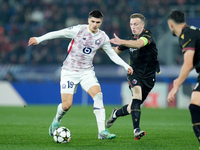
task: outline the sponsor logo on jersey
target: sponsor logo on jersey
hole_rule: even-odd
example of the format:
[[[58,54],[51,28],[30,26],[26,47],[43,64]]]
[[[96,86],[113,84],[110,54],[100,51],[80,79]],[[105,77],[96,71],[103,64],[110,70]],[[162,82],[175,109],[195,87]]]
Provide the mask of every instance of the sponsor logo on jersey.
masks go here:
[[[83,50],[83,53],[88,54],[90,54],[92,51],[93,50],[89,47],[85,47]]]

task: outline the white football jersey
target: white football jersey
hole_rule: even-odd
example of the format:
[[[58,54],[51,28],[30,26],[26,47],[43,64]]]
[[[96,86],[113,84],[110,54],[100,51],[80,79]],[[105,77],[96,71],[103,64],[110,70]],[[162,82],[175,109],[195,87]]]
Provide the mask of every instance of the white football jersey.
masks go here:
[[[123,61],[115,52],[111,46],[109,37],[106,35],[104,31],[100,30],[99,29],[97,33],[91,33],[89,29],[88,25],[76,25],[78,26],[69,27],[58,31],[50,32],[44,35],[39,37],[35,37],[38,43],[38,44],[43,41],[46,40],[58,38],[70,38],[72,39],[68,46],[67,55],[66,59],[64,60],[62,68],[65,69],[75,71],[87,70],[87,69],[91,70],[92,69],[93,71],[93,59],[96,52],[99,48],[101,48],[105,51],[112,61],[113,61],[117,64],[123,66],[127,71],[130,66]]]
[[[70,31],[72,34],[70,34],[71,37],[68,36],[68,38],[72,38],[72,40],[69,45],[68,48],[68,54],[66,58],[63,63],[63,67],[64,69],[78,71],[82,69],[93,69],[93,60],[97,50],[104,45],[104,44],[109,43],[109,39],[105,32],[98,30],[98,32],[94,34],[89,31],[88,25],[78,25],[66,29],[69,35]]]

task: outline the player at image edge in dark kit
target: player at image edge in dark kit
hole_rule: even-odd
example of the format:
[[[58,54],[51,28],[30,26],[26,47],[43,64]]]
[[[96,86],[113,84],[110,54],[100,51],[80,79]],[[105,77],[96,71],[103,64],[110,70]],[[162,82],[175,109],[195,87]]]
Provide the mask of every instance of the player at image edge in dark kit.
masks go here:
[[[195,68],[198,75],[196,84],[191,94],[191,101],[189,107],[189,111],[190,111],[193,128],[195,134],[200,144],[200,83],[200,33],[200,29],[194,26],[190,26],[186,24],[185,15],[182,11],[176,10],[171,12],[171,13],[168,17],[168,24],[169,28],[173,35],[178,37],[179,39],[179,44],[182,50],[184,60],[179,76],[173,82],[173,87],[169,93],[167,99],[168,103],[175,101],[175,97],[177,93],[179,88],[182,84],[187,78],[190,72]]]

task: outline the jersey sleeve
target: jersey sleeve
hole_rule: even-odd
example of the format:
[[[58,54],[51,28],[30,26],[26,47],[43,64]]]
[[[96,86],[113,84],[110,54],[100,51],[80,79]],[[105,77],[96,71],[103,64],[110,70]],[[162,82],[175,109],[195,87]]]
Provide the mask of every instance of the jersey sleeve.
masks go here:
[[[130,66],[119,57],[112,47],[109,41],[109,39],[107,35],[106,38],[105,42],[101,47],[113,62],[123,67],[124,67],[127,71]]]
[[[190,29],[189,31],[181,34],[179,38],[179,42],[182,49],[182,53],[183,53],[188,50],[194,50],[195,52],[195,39],[196,41],[195,35]]]
[[[58,38],[74,38],[76,36],[79,31],[81,27],[81,25],[76,25],[78,26],[74,26],[63,29],[57,31],[53,31],[45,34],[39,37],[35,37],[36,41],[37,39],[38,44],[44,41]]]
[[[152,33],[148,30],[145,30],[143,34],[140,38],[143,40],[144,40],[146,39],[148,43],[147,43],[144,45],[149,44],[153,41]],[[144,41],[144,42],[145,42],[146,41]]]
[[[121,51],[124,51],[130,48],[127,47],[122,45],[118,45],[120,46],[117,46],[117,49]]]

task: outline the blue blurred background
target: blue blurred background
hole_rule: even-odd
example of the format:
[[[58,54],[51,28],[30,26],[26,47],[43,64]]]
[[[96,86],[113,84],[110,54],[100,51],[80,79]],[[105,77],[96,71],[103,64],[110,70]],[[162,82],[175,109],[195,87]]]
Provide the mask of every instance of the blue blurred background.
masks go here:
[[[151,30],[156,40],[159,53],[158,59],[161,65],[161,74],[157,75],[157,83],[161,83],[161,87],[166,87],[162,94],[158,93],[162,99],[165,108],[169,104],[164,104],[166,100],[166,95],[171,86],[173,79],[178,76],[183,60],[181,50],[178,44],[178,38],[172,36],[168,28],[166,19],[169,13],[173,10],[177,9],[185,12],[188,25],[193,25],[200,27],[200,0],[108,0],[20,0],[0,0],[0,90],[0,105],[4,105],[5,101],[9,101],[9,91],[7,97],[5,88],[2,83],[8,82],[17,94],[28,104],[52,104],[60,102],[59,87],[60,68],[66,55],[67,47],[70,40],[66,39],[57,39],[41,43],[40,45],[27,47],[29,37],[42,35],[48,32],[61,29],[78,24],[87,24],[88,14],[91,10],[97,9],[103,12],[104,16],[104,20],[101,29],[105,31],[111,39],[114,32],[121,38],[126,38],[130,33],[129,18],[132,13],[142,13],[146,18],[146,28]],[[94,62],[96,75],[100,82],[104,93],[105,104],[122,104],[124,100],[122,92],[123,88],[122,84],[126,82],[126,71],[112,62],[107,55],[99,51],[94,58]],[[196,78],[196,74],[193,70],[185,83],[182,92],[179,97],[187,94],[189,101],[189,93],[186,91],[191,91]],[[74,103],[81,104],[87,104],[93,102],[79,87],[75,97]],[[129,56],[128,51],[119,55],[127,62],[129,62]],[[160,102],[154,107],[161,107]],[[178,105],[176,102],[173,107]],[[150,100],[154,101],[155,97]],[[10,98],[12,102],[14,98]]]

